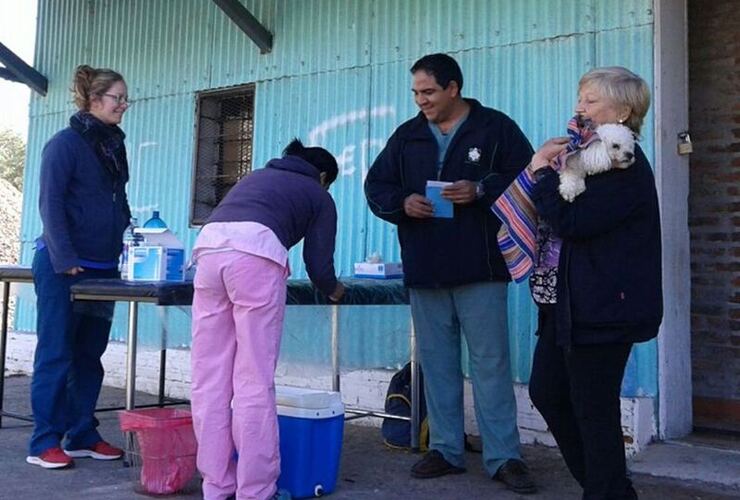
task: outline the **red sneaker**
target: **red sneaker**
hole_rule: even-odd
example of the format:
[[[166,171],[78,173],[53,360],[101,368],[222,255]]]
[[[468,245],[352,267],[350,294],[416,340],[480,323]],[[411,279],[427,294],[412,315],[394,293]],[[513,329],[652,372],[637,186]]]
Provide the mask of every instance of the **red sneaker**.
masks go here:
[[[26,462],[33,465],[37,465],[43,468],[50,469],[56,469],[72,467],[74,464],[73,460],[59,447],[54,447],[48,449],[36,456],[29,456],[26,458]]]
[[[104,441],[100,441],[88,448],[73,450],[64,450],[64,452],[68,457],[77,458],[91,458],[99,460],[115,460],[121,458],[123,455],[123,450],[113,446]]]

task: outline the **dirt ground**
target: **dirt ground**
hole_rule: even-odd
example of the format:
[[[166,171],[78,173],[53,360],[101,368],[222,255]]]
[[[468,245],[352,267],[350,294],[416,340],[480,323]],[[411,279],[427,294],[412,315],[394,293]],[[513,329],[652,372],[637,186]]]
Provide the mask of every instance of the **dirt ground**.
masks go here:
[[[411,479],[408,471],[419,455],[387,449],[382,443],[379,429],[352,423],[346,423],[340,469],[336,489],[329,497],[338,500],[363,500],[372,499],[393,500],[512,499],[521,498],[544,499],[580,499],[579,487],[567,472],[557,450],[540,446],[523,446],[523,453],[541,488],[538,494],[526,497],[509,492],[499,483],[493,481],[484,474],[479,454],[470,453],[467,458],[468,473],[430,480]],[[77,459],[75,469],[48,471],[25,463],[27,441],[31,431],[30,424],[3,417],[0,435],[0,469],[3,473],[3,484],[0,490],[0,499],[27,500],[74,499],[127,500],[146,497],[137,494],[131,472],[121,461],[109,462]],[[720,487],[710,484],[663,479],[635,473],[633,479],[641,499],[670,500],[687,500],[740,498],[740,491]],[[5,410],[28,413],[28,377],[9,377],[6,382]],[[123,441],[115,412],[100,412],[101,431],[106,439],[121,446]],[[98,407],[122,404],[124,398],[123,390],[104,388]],[[193,499],[202,498],[194,482],[192,488],[185,493],[163,497],[170,499]],[[150,395],[137,396],[137,402],[154,401]]]

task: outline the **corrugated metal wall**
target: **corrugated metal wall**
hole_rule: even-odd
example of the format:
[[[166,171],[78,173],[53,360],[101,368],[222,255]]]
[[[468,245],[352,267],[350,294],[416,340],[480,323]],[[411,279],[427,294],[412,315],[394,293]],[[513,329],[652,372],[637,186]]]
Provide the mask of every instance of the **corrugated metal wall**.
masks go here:
[[[33,239],[41,232],[36,206],[39,159],[44,142],[65,123],[72,109],[68,88],[73,68],[81,63],[115,68],[125,74],[134,103],[123,120],[132,172],[129,195],[134,212],[144,219],[155,207],[189,249],[197,232],[188,227],[196,91],[256,82],[254,167],[261,166],[295,136],[326,147],[337,155],[343,173],[332,189],[340,214],[336,267],[345,275],[351,274],[351,264],[378,250],[388,261],[400,258],[395,229],[368,214],[362,189],[364,174],[394,128],[416,112],[411,95],[408,68],[422,54],[439,51],[450,53],[459,60],[465,75],[464,94],[512,115],[536,147],[547,137],[561,134],[572,111],[578,77],[592,66],[625,65],[652,82],[653,20],[651,0],[623,0],[617,10],[609,0],[456,0],[250,0],[243,3],[275,35],[272,53],[264,55],[213,3],[203,0],[41,0],[40,4],[36,67],[50,79],[49,95],[32,100],[22,231],[22,260],[30,264]],[[406,358],[408,319],[404,308],[346,308],[341,321],[347,330],[342,355],[354,366],[394,366]],[[512,287],[510,306],[511,341],[515,379],[528,380],[536,317],[525,287]],[[286,355],[312,353],[317,361],[329,351],[320,335],[306,334],[304,324],[326,331],[325,312],[311,308],[295,308],[289,313],[284,344]],[[654,342],[635,350],[624,386],[628,394],[655,394],[657,366]],[[170,345],[188,345],[187,313],[170,314]],[[33,307],[26,301],[20,308],[18,328],[34,330]],[[155,312],[145,312],[143,337],[151,342],[157,337]],[[304,276],[299,247],[290,254],[294,276]],[[652,158],[652,113],[645,128],[644,145]],[[113,335],[123,337],[121,309]]]

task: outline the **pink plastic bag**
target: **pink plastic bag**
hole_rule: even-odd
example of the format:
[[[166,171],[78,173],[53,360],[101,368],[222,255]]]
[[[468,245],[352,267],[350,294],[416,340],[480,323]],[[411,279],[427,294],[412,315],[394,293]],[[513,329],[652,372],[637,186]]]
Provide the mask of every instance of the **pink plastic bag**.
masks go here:
[[[119,413],[120,427],[123,432],[134,432],[141,460],[140,484],[146,493],[162,495],[174,493],[183,489],[194,476],[196,469],[196,456],[197,446],[192,426],[192,418],[189,411],[180,409],[154,408],[138,410],[124,411]]]

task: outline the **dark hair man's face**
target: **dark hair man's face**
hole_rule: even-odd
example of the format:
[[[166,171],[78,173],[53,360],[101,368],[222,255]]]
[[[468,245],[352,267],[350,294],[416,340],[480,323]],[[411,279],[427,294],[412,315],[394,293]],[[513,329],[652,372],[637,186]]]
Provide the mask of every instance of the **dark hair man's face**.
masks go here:
[[[422,69],[412,74],[412,90],[415,102],[429,122],[437,124],[445,122],[451,117],[454,106],[455,100],[459,95],[458,86],[455,81],[451,81],[445,90],[438,83],[435,77]]]

